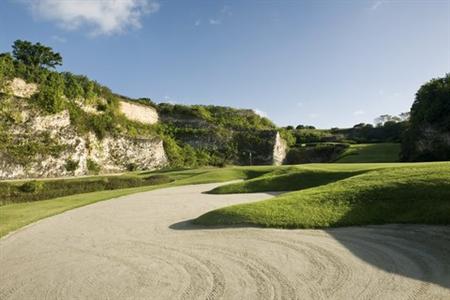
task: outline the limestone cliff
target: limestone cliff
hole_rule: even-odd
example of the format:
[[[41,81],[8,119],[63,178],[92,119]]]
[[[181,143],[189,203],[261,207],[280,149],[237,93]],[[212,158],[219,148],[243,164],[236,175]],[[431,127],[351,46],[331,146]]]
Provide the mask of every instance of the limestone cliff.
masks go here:
[[[7,131],[2,133],[2,138],[7,139],[5,147],[0,147],[0,179],[26,178],[33,177],[54,177],[74,175],[76,176],[89,174],[92,168],[103,173],[120,172],[132,169],[150,169],[159,168],[167,164],[167,159],[163,146],[163,141],[158,136],[134,137],[125,135],[114,136],[108,135],[100,139],[92,132],[81,134],[72,126],[69,111],[65,110],[54,114],[45,114],[36,109],[28,99],[37,91],[36,85],[30,85],[19,79],[15,79],[9,86],[9,96],[3,95],[0,100],[0,106],[4,114],[15,116],[15,120],[8,122]],[[135,112],[133,104],[125,104],[128,117],[133,118]],[[152,110],[153,114],[149,116],[149,122],[154,122],[157,117],[156,111]],[[142,114],[137,113],[141,121],[145,121]]]
[[[146,124],[156,124],[159,118],[157,111],[153,108],[146,106],[138,104],[131,103],[127,101],[120,101],[120,110],[128,119]]]
[[[0,92],[0,179],[44,177],[77,176],[98,173],[122,172],[129,170],[149,170],[169,165],[177,167],[195,167],[207,165],[219,166],[229,164],[282,164],[286,155],[286,143],[280,136],[275,126],[270,120],[260,117],[251,110],[215,106],[154,104],[146,98],[134,100],[113,93],[108,89],[85,78],[69,74],[54,73],[57,78],[50,82],[44,80],[42,84],[27,82],[19,78],[11,78]]]
[[[276,165],[282,165],[286,157],[287,153],[287,144],[285,140],[281,138],[279,132],[277,132],[275,138],[275,140],[273,150],[273,164]]]
[[[191,156],[197,155],[197,159],[201,163],[205,154],[209,157],[209,162],[215,165],[233,164],[244,165],[255,164],[259,165],[280,164],[285,160],[287,144],[279,134],[275,125],[268,120],[260,117],[254,111],[247,109],[236,109],[227,107],[211,106],[188,106],[165,104],[159,104],[160,118],[161,124],[167,129],[167,133],[171,135],[179,145],[187,146],[189,151],[186,151],[186,155]]]

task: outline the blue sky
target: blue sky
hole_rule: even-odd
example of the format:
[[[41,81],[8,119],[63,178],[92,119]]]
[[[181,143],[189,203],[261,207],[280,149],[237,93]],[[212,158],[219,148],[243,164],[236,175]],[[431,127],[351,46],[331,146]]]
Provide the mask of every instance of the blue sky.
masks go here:
[[[113,91],[133,97],[148,97],[158,102],[172,102],[188,104],[212,104],[255,109],[264,113],[278,125],[312,124],[320,128],[345,127],[361,122],[371,122],[380,114],[397,114],[409,110],[417,90],[426,81],[450,71],[450,0],[396,1],[357,0],[353,1],[237,1],[75,0],[1,0],[0,5],[0,52],[9,51],[13,40],[22,39],[48,44],[63,55],[64,65],[60,69],[86,75],[110,87]]]

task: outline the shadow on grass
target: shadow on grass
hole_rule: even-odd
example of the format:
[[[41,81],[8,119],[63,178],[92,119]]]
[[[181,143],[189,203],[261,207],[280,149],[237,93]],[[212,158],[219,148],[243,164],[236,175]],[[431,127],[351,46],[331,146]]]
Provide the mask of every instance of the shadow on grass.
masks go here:
[[[192,170],[188,168],[168,168],[166,169],[160,169],[156,170],[144,171],[137,173],[140,175],[156,174],[161,173],[179,172],[180,172],[188,170]]]
[[[317,172],[313,171],[309,172],[302,171],[297,173],[280,175],[266,178],[257,178],[257,179],[240,183],[220,186],[205,193],[214,194],[241,193],[255,193],[273,191],[298,191],[304,189],[321,186],[365,173],[366,171],[338,172]]]
[[[175,223],[169,226],[170,229],[177,230],[211,230],[211,231],[221,229],[243,228],[259,228],[258,226],[252,225],[222,225],[212,226],[198,225],[193,223],[194,219],[191,219],[187,220]]]

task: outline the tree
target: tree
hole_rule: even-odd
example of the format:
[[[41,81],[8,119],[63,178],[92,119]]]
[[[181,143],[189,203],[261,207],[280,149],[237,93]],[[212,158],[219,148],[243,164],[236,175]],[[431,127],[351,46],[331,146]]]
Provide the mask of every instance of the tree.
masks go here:
[[[399,114],[399,119],[400,117],[401,121],[409,121],[410,116],[410,112],[404,112]]]
[[[417,161],[450,160],[450,144],[448,137],[450,134],[450,74],[446,74],[445,77],[434,79],[422,85],[416,94],[415,100],[411,108],[409,123],[409,127],[402,142],[402,159],[409,161]]]
[[[443,130],[450,130],[450,73],[445,76],[446,77],[431,80],[420,88],[416,94],[416,98],[411,108],[410,121],[412,126],[417,127],[426,124],[432,125]]]
[[[48,68],[54,68],[59,65],[62,65],[62,58],[60,54],[52,50],[52,48],[46,46],[39,43],[34,44],[28,41],[16,40],[12,46],[13,50],[12,54],[15,59],[27,65],[31,66],[35,68],[39,67]]]
[[[362,128],[367,125],[364,123],[359,123],[353,126],[354,129],[360,128]]]
[[[378,126],[382,126],[387,122],[400,122],[401,120],[401,118],[397,116],[394,116],[387,114],[383,115],[381,115],[374,120],[376,125]]]
[[[13,76],[15,71],[14,66],[13,59],[9,53],[1,53],[0,56],[0,90],[1,90],[6,87],[6,84],[8,78],[9,80]]]

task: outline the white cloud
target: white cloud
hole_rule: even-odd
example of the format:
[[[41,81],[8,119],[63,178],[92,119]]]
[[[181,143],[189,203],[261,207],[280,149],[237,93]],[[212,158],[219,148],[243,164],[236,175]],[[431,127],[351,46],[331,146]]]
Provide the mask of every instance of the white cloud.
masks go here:
[[[90,35],[98,35],[102,34],[109,35],[123,32],[127,29],[132,28],[141,28],[141,19],[143,15],[156,12],[159,8],[159,4],[153,0],[72,0],[68,1],[54,0],[23,0],[22,2],[29,6],[34,17],[54,22],[65,29],[72,30],[78,29],[85,26],[90,29]]]
[[[268,114],[265,112],[258,109],[253,109],[254,113],[255,113],[260,116],[263,117],[268,118]]]
[[[382,0],[378,0],[380,1],[376,1],[372,4],[371,9],[371,10],[375,10],[379,8],[380,6],[386,2],[387,1]]]
[[[196,20],[194,24],[195,26],[199,26],[201,24],[201,20],[199,19],[197,20]]]
[[[307,116],[311,119],[315,119],[319,117],[319,115],[315,113],[312,113]]]
[[[227,5],[226,5],[222,7],[222,8],[216,16],[216,18],[209,18],[209,20],[208,20],[210,25],[218,25],[222,24],[223,21],[225,21],[225,19],[230,17],[233,15],[231,9],[231,7]]]
[[[303,106],[303,102],[300,101],[296,103],[297,107],[302,107]]]
[[[219,19],[209,19],[209,23],[212,25],[218,25],[222,23],[223,22]]]
[[[355,116],[360,116],[365,114],[365,111],[361,110],[356,110],[358,111],[354,111],[353,114]]]

